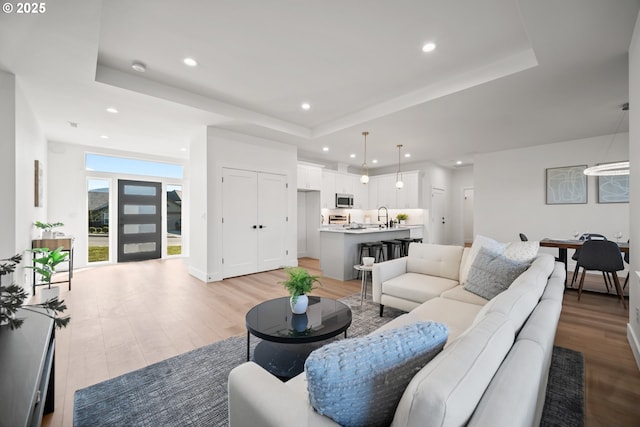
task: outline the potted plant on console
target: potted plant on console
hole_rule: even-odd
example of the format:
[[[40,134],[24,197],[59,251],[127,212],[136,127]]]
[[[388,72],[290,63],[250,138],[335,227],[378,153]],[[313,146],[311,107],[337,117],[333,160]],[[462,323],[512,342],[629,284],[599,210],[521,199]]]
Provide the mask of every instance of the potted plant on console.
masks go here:
[[[42,233],[41,238],[44,239],[49,239],[53,238],[53,234],[52,230],[53,228],[63,226],[64,224],[60,222],[48,223],[44,223],[40,221],[36,221],[34,224],[35,227],[42,230]]]
[[[318,276],[311,275],[306,269],[299,267],[289,267],[284,269],[289,276],[289,278],[281,283],[288,291],[290,295],[290,301],[292,313],[297,314],[303,314],[306,312],[308,305],[308,299],[307,294],[316,287],[313,286],[316,283],[320,284]]]
[[[405,224],[407,219],[408,219],[408,215],[404,213],[398,213],[396,217],[399,222],[399,224],[403,225]]]
[[[34,265],[32,266],[28,266],[25,268],[30,268],[36,271],[42,278],[49,288],[51,287],[51,281],[53,276],[56,271],[56,266],[64,262],[68,261],[68,253],[63,251],[62,246],[52,251],[47,248],[35,248],[30,250],[35,254],[33,259]]]

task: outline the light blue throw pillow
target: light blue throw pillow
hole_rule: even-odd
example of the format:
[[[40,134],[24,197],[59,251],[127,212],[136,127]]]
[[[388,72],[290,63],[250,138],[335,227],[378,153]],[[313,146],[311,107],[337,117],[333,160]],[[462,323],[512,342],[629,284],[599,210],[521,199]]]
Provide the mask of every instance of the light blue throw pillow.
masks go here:
[[[378,426],[389,425],[393,419],[395,411],[405,389],[416,373],[441,351],[448,337],[448,328],[443,324],[429,321],[416,323],[357,338],[343,340],[328,344],[312,352],[305,363],[310,401],[312,405],[319,414],[327,416],[343,426]]]
[[[516,278],[529,268],[530,263],[513,260],[482,247],[470,268],[468,277],[464,287],[467,290],[486,299],[490,300],[508,288]]]

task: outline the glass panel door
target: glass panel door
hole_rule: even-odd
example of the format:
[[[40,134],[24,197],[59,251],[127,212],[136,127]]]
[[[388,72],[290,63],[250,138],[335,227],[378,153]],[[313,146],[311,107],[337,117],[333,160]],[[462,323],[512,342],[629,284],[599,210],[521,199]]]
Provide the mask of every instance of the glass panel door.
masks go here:
[[[88,263],[109,261],[109,222],[110,200],[110,180],[92,179],[88,179]]]
[[[156,259],[161,257],[161,184],[153,182],[118,180],[118,262]]]

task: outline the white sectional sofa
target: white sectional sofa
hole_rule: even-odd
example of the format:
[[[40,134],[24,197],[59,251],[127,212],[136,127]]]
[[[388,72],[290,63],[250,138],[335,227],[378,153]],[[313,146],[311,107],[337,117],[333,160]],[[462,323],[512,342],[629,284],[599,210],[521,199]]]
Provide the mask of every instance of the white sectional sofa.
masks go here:
[[[449,426],[470,425],[504,427],[539,425],[541,417],[554,339],[562,303],[565,273],[564,266],[547,254],[539,254],[528,269],[516,279],[508,289],[489,301],[465,290],[459,283],[461,266],[471,250],[460,247],[412,244],[408,257],[374,265],[374,297],[378,302],[408,311],[385,325],[379,330],[388,330],[418,321],[432,320],[446,324],[450,330],[446,347],[415,375],[405,390],[395,412],[392,426]],[[322,426],[337,425],[331,419],[318,414],[309,403],[305,372],[284,384],[251,361],[234,369],[229,376],[229,417],[231,426]]]

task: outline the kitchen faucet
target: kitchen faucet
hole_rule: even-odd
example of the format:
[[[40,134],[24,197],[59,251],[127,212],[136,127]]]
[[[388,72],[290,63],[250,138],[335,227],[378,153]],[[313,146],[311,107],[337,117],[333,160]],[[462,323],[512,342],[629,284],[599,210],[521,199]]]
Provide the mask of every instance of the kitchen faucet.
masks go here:
[[[388,213],[388,209],[384,206],[380,206],[382,207],[378,208],[378,221],[380,221],[381,217],[380,213],[381,209],[384,209],[385,211],[385,226],[388,227],[388,220],[389,222]]]

